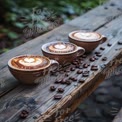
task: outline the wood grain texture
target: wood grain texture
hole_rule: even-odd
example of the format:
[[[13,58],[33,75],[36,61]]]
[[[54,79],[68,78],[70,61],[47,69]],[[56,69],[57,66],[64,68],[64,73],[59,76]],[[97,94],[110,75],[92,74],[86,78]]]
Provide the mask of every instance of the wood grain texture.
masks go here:
[[[114,122],[121,122],[122,120],[122,107],[121,109],[113,121]]]
[[[101,81],[102,80],[98,80],[98,82],[96,82],[96,78],[100,78],[103,80],[100,76],[101,71],[103,74],[105,70],[101,68],[101,64],[109,64],[111,61],[122,58],[118,55],[122,55],[121,50],[122,46],[118,45],[118,41],[122,40],[121,33],[122,24],[120,24],[122,21],[122,15],[121,11],[116,8],[120,7],[118,3],[116,6],[112,7],[110,5],[110,9],[104,10],[104,6],[101,6],[89,12],[77,19],[58,28],[54,29],[54,30],[35,39],[4,54],[0,56],[0,80],[6,84],[2,87],[0,87],[0,96],[2,96],[0,99],[0,122],[22,122],[20,121],[27,122],[33,122],[38,120],[42,122],[42,120],[49,119],[51,115],[53,117],[58,109],[61,109],[70,106],[72,109],[71,113],[72,112],[80,102],[92,92],[92,86],[96,85],[95,89]],[[53,82],[58,78],[67,78],[63,75],[65,74],[58,73],[58,76],[52,76],[50,77],[49,75],[41,80],[41,84],[33,86],[28,86],[20,84],[19,83],[19,82],[15,80],[8,70],[7,67],[6,62],[7,64],[8,59],[16,55],[28,53],[28,52],[34,54],[41,54],[41,45],[47,42],[53,41],[57,38],[58,38],[64,41],[68,41],[67,35],[70,32],[77,29],[81,29],[81,26],[79,26],[80,22],[81,19],[82,23],[82,27],[86,27],[86,25],[90,27],[90,30],[95,30],[107,36],[109,40],[105,43],[99,46],[96,50],[89,55],[87,57],[84,61],[89,63],[89,58],[94,55],[95,51],[99,51],[101,46],[105,47],[105,51],[101,51],[103,56],[94,62],[90,62],[91,65],[96,64],[94,65],[99,65],[99,70],[95,72],[94,71],[90,72],[90,76],[87,78],[85,78],[85,83],[81,84],[77,82],[73,82],[72,84],[68,86],[64,85],[56,85],[56,87],[61,87],[65,88],[65,92],[63,94],[63,99],[59,100],[60,101],[54,100],[53,101],[53,96],[57,93],[55,92],[50,92],[49,89],[50,85],[55,83]],[[30,110],[29,111],[29,116],[25,119],[24,120],[19,118],[20,112],[24,109]],[[81,80],[82,76],[83,75],[79,75],[76,73],[78,69],[74,71],[70,72],[70,76],[78,77],[76,78]],[[96,24],[92,25],[90,20],[94,21],[93,20],[93,18],[98,16],[99,15],[95,12],[99,9],[100,13],[99,19],[94,20]],[[105,63],[101,60],[104,56],[108,57],[108,59]],[[79,101],[76,105],[72,105],[76,99],[79,99]],[[115,17],[115,18],[111,20],[105,19],[110,16]],[[108,47],[107,44],[109,42],[113,45],[110,47]],[[107,65],[106,68],[110,69],[109,65]],[[109,12],[109,14],[104,14],[105,12]],[[105,5],[109,6],[110,2]],[[87,18],[86,21],[83,19],[87,17]],[[86,70],[90,70],[90,66],[89,68]],[[9,92],[5,95],[3,95],[7,92]],[[92,14],[94,16],[89,16]],[[81,98],[81,94],[82,96],[84,98]],[[113,10],[113,12],[109,11]],[[121,0],[116,0],[119,1]]]

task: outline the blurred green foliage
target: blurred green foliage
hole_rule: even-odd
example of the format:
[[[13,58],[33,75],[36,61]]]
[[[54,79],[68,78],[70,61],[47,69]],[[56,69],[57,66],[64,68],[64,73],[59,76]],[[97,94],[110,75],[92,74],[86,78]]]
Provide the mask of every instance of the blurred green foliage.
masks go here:
[[[57,18],[61,18],[63,22],[66,22],[75,17],[80,15],[93,8],[105,2],[107,0],[59,0],[61,1],[53,0],[23,0],[1,0],[0,2],[1,8],[0,13],[1,17],[0,22],[0,53],[4,52],[5,51],[9,48],[12,48],[22,43],[24,43],[25,42],[20,40],[22,40],[22,30],[25,28],[26,24],[21,21],[22,17],[26,17],[26,22],[30,23],[33,12],[32,12],[34,8],[37,8],[42,10],[45,8],[49,9],[47,10],[53,10],[56,15],[53,19],[54,22]],[[41,22],[36,25],[39,26],[44,27],[48,26],[48,22],[47,22],[43,20]],[[37,17],[39,16],[41,15],[37,15]]]

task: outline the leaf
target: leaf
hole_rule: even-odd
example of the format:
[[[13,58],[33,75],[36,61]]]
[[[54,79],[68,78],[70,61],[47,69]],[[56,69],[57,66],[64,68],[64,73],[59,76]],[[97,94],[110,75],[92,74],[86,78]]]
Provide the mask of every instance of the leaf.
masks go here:
[[[23,23],[15,22],[14,25],[19,28],[24,28],[25,25]]]
[[[14,32],[9,32],[8,35],[9,38],[14,39],[18,38],[18,34]]]

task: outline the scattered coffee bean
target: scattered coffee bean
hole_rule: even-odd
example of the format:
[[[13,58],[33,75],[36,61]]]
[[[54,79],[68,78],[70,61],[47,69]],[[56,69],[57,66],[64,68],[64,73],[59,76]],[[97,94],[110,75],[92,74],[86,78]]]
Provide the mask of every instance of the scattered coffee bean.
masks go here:
[[[83,64],[83,68],[88,68],[88,64]]]
[[[71,79],[73,81],[77,81],[77,78],[72,77],[68,78]]]
[[[71,84],[71,81],[70,80],[66,80],[66,84],[69,85]]]
[[[88,77],[89,75],[89,73],[83,73],[83,77]]]
[[[73,65],[77,65],[79,63],[75,61],[72,62]]]
[[[58,88],[58,92],[62,92],[60,93],[64,92],[64,89],[63,88]]]
[[[101,57],[103,55],[101,54],[96,54],[97,57]]]
[[[54,95],[54,99],[61,99],[62,97],[62,95],[56,94],[58,95]]]
[[[85,58],[88,56],[86,55],[85,54],[80,57]]]
[[[50,90],[53,91],[57,90],[56,89],[56,87],[54,86],[50,86]]]
[[[63,79],[61,82],[61,84],[65,84],[66,82],[67,81]]]
[[[84,71],[83,73],[83,77],[88,77],[89,75],[89,71]]]
[[[89,59],[89,60],[93,62],[94,60],[95,62],[95,58],[93,57]]]
[[[107,57],[103,57],[102,60],[102,61],[106,61],[107,59]]]
[[[92,65],[91,68],[91,70],[95,71],[98,70],[98,66]]]
[[[80,79],[79,81],[80,83],[84,83],[86,81],[84,79]]]
[[[59,79],[54,82],[58,84],[59,83],[61,83],[62,79]]]
[[[25,119],[29,114],[30,113],[26,110],[22,110],[20,114],[20,118]]]
[[[113,45],[109,43],[106,45],[109,46],[109,47]]]
[[[77,68],[78,68],[81,66],[79,65],[74,66]]]
[[[77,73],[77,74],[81,74],[83,71],[82,70],[78,70]]]
[[[102,52],[95,52],[95,54],[100,54]]]
[[[122,45],[122,41],[118,41],[118,44],[121,45]]]
[[[105,50],[105,48],[104,47],[100,47],[100,50]]]
[[[70,70],[72,71],[75,71],[75,68],[73,67],[72,66]]]

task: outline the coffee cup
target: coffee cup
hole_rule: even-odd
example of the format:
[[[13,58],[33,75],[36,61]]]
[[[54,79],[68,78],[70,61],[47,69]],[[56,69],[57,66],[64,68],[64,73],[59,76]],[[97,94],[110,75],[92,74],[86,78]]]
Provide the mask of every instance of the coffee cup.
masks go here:
[[[36,82],[39,77],[40,77],[40,79],[46,75],[52,70],[56,70],[54,69],[58,68],[58,62],[54,60],[50,60],[50,59],[44,56],[34,55],[19,55],[21,56],[17,56],[12,58],[8,61],[8,67],[10,71],[15,78],[23,83],[28,84],[34,84],[38,83]]]
[[[78,31],[74,31],[70,33],[69,34],[69,40],[70,42],[75,44],[84,48],[87,53],[91,52],[100,44],[104,43],[107,39],[107,37],[104,37],[106,36],[99,34],[101,33],[93,32],[88,32],[80,30],[76,30]]]
[[[51,59],[57,60],[60,64],[68,63],[73,61],[76,57],[83,55],[85,51],[85,49],[76,45],[72,43],[60,41],[54,41],[56,42],[52,42],[44,44],[41,49],[42,49],[42,51],[43,55],[50,58]]]

